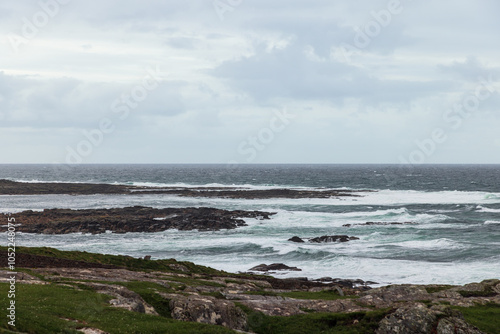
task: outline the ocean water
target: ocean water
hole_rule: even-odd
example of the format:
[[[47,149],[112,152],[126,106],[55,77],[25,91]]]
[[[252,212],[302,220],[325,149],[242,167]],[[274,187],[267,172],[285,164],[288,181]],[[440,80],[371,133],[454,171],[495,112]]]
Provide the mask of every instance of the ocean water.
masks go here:
[[[49,165],[0,165],[0,178],[26,182],[82,182],[137,185],[198,187],[203,186],[236,187],[248,189],[266,189],[273,188],[374,190],[359,193],[360,197],[317,199],[254,199],[185,198],[169,195],[94,195],[76,196],[64,195],[0,196],[0,212],[14,212],[52,208],[105,208],[138,205],[157,207],[215,207],[225,209],[264,210],[278,213],[269,220],[246,219],[248,226],[233,230],[204,232],[171,230],[153,234],[141,233],[86,235],[81,234],[57,235],[17,234],[17,244],[21,246],[45,246],[68,250],[83,250],[103,253],[185,260],[232,272],[245,271],[258,264],[279,262],[302,268],[301,272],[276,273],[277,277],[306,276],[310,278],[331,277],[370,280],[381,284],[418,283],[462,284],[490,278],[500,278],[500,165],[428,165],[407,167],[395,165],[110,165],[55,166]],[[345,243],[323,244],[298,244],[287,241],[291,236],[312,237],[344,233],[361,239]],[[410,225],[385,225],[357,226],[369,222],[414,222]],[[0,242],[4,246],[7,242],[6,235]]]

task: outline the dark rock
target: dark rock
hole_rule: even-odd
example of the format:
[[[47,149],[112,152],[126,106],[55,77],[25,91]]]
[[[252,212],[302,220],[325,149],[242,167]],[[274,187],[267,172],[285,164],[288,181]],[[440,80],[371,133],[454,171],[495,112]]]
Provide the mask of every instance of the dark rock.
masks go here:
[[[350,237],[346,235],[335,235],[331,236],[325,236],[317,237],[309,239],[310,242],[316,243],[335,242],[345,242],[353,240],[359,240],[359,238],[352,236]]]
[[[287,240],[290,241],[300,243],[304,243],[304,240],[297,236],[295,236]]]
[[[410,225],[417,224],[414,222],[365,222],[367,223],[353,224],[346,224],[342,225],[343,227],[362,226],[381,225]]]
[[[274,213],[255,211],[247,211],[237,210],[231,211],[212,208],[170,208],[158,209],[147,207],[135,206],[125,208],[76,210],[66,209],[47,209],[41,212],[25,211],[16,214],[16,219],[23,223],[15,229],[20,232],[50,234],[87,233],[97,234],[109,231],[116,233],[139,232],[160,232],[168,229],[210,231],[224,229],[233,229],[247,224],[240,218],[250,218],[261,217],[268,220]]]
[[[151,260],[151,256],[150,255],[146,255],[144,258],[144,260]]]
[[[310,280],[306,277],[294,277],[290,278],[284,278],[287,280],[294,280],[303,282],[307,282]]]
[[[261,264],[250,269],[248,270],[253,271],[260,271],[264,272],[273,271],[281,271],[285,270],[292,271],[302,271],[302,270],[296,267],[290,267],[284,264],[280,263],[275,263],[273,264],[268,265],[264,264]]]
[[[100,184],[68,183],[34,183],[18,182],[7,180],[0,180],[0,195],[21,195],[44,194],[133,194],[137,195],[144,194],[168,194],[186,197],[207,197],[226,198],[249,199],[286,198],[298,199],[305,198],[359,197],[359,193],[366,192],[372,192],[369,190],[316,190],[276,189],[252,189],[209,187],[192,188],[172,187],[166,187],[162,188],[154,187],[143,187],[122,185]]]
[[[317,279],[313,280],[313,281],[322,282],[333,282],[333,278],[329,277],[324,277]]]

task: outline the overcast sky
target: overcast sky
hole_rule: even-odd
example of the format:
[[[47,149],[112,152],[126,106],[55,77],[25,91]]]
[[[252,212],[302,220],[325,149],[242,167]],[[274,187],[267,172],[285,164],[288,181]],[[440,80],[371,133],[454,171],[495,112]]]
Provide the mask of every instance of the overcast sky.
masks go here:
[[[382,163],[500,163],[500,19],[500,2],[496,0],[465,1],[461,0],[418,1],[254,0],[103,0],[99,1],[65,0],[18,1],[0,0],[0,117],[1,163]]]

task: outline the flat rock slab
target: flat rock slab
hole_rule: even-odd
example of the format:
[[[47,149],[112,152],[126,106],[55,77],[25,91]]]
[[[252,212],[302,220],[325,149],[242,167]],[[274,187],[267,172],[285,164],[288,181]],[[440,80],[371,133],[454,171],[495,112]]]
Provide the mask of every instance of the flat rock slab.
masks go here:
[[[211,231],[223,229],[233,229],[247,224],[241,218],[269,219],[274,213],[258,211],[249,211],[237,210],[231,211],[212,208],[171,208],[157,209],[149,207],[135,206],[126,208],[74,210],[68,209],[50,209],[39,212],[29,210],[16,214],[16,222],[22,224],[15,229],[19,232],[49,234],[87,233],[97,234],[109,231],[116,233],[139,232],[161,232],[169,229]]]

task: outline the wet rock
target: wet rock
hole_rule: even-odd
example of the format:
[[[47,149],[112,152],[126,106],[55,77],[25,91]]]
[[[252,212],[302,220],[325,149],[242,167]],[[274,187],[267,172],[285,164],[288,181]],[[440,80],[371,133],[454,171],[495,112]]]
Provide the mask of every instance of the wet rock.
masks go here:
[[[240,218],[256,218],[269,219],[274,213],[255,211],[249,211],[237,210],[231,211],[212,208],[172,208],[158,209],[147,207],[136,206],[124,208],[75,210],[67,209],[51,209],[40,212],[26,211],[16,214],[16,219],[23,222],[16,231],[28,233],[56,234],[83,233],[99,234],[108,231],[116,233],[139,232],[161,232],[169,229],[188,230],[211,231],[223,229],[233,229],[247,224]]]
[[[290,271],[302,271],[302,270],[296,267],[290,267],[282,263],[276,263],[268,265],[264,264],[261,264],[250,269],[248,270],[253,271],[259,271],[263,272],[274,271],[281,271],[285,270]]]
[[[322,278],[315,279],[312,281],[323,282],[327,282],[325,283],[333,282],[333,278],[329,277],[320,277]]]
[[[359,197],[361,193],[373,191],[367,190],[314,190],[280,189],[251,189],[231,188],[209,187],[191,188],[175,187],[143,187],[122,185],[100,184],[68,183],[34,183],[16,182],[8,180],[0,180],[0,195],[18,195],[47,194],[133,194],[137,195],[146,194],[168,194],[186,197],[207,197],[226,198],[249,199],[288,198],[294,199],[309,198]]]
[[[290,241],[300,243],[304,243],[305,241],[299,237],[297,236],[295,236],[287,240]]]
[[[338,242],[347,242],[353,240],[359,240],[359,238],[352,236],[350,237],[346,235],[338,235],[328,236],[324,235],[326,236],[317,237],[309,239],[309,242],[318,243]]]

